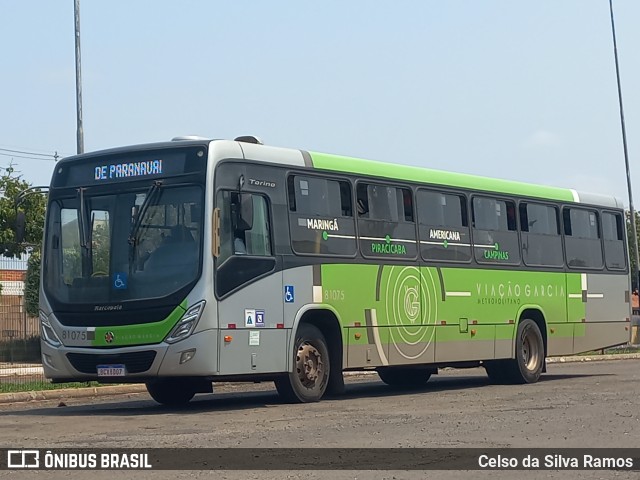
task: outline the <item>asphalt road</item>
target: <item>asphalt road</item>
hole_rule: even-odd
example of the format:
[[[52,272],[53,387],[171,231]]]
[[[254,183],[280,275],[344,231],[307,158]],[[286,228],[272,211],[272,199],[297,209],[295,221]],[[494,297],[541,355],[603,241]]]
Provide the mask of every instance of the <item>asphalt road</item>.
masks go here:
[[[498,386],[489,384],[482,369],[448,370],[432,378],[427,387],[418,391],[393,391],[373,375],[347,377],[347,395],[307,405],[282,405],[271,384],[242,384],[221,386],[213,395],[199,395],[187,408],[171,409],[157,405],[145,394],[131,394],[89,399],[69,399],[63,407],[52,401],[33,402],[0,406],[0,445],[10,448],[114,447],[119,448],[174,447],[244,447],[258,450],[268,447],[495,447],[499,448],[640,447],[640,360],[552,364],[539,383],[525,386]],[[278,471],[90,472],[91,479],[150,478],[157,480],[175,478],[329,478],[333,479],[402,478],[638,478],[638,472],[578,471],[492,472],[430,471],[363,471],[354,458],[354,470],[337,472]],[[0,472],[5,478],[89,478],[86,472]]]

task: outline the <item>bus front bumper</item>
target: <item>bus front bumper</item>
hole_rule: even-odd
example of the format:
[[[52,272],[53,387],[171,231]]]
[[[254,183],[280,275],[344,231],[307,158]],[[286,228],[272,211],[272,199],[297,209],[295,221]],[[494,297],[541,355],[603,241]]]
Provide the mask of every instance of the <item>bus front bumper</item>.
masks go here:
[[[43,368],[46,377],[56,382],[67,381],[73,382],[96,381],[107,383],[136,383],[159,377],[183,376],[206,376],[215,375],[217,368],[217,354],[216,349],[218,334],[216,330],[206,330],[194,334],[183,340],[174,344],[165,343],[104,349],[100,348],[61,347],[55,348],[45,342],[41,343]]]

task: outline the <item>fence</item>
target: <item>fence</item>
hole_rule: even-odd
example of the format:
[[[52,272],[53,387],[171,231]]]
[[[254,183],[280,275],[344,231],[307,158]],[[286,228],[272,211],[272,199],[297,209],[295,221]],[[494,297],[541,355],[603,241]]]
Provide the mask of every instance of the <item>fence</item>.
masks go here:
[[[39,319],[28,316],[24,305],[24,281],[27,267],[28,255],[17,258],[8,258],[0,256],[0,284],[2,288],[0,295],[0,391],[10,391],[45,380],[42,370],[41,363],[39,328]]]
[[[39,319],[28,316],[24,307],[24,297],[15,295],[0,295],[0,391],[8,389],[11,384],[23,384],[44,381],[41,365],[39,326]]]
[[[27,361],[25,360],[40,361],[40,351],[34,352],[37,356],[25,357],[26,352],[22,352],[22,357],[13,356],[13,346],[17,347],[21,343],[30,343],[35,339],[39,340],[39,322],[37,318],[29,317],[24,307],[24,296],[2,295],[0,298],[0,343],[7,344],[6,348],[0,349],[0,362]]]

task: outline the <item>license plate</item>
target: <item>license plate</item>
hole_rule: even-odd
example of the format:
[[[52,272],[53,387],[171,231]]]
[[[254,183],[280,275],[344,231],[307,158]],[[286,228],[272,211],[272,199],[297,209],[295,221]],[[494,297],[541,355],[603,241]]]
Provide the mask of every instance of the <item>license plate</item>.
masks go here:
[[[125,376],[126,372],[125,365],[121,364],[117,364],[113,365],[97,365],[97,373],[99,377],[114,377]]]

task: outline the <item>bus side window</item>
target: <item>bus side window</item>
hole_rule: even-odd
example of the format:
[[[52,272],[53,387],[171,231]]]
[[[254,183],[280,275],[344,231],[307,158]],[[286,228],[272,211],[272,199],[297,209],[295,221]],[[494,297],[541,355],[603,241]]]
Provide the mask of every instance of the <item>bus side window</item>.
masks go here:
[[[355,227],[353,211],[351,188],[351,183],[346,180],[338,178],[327,178],[323,176],[290,175],[287,180],[289,212],[289,223],[291,246],[294,253],[302,255],[323,255],[352,256],[356,254]]]
[[[222,263],[232,255],[272,256],[271,229],[267,202],[264,196],[256,194],[244,193],[240,194],[234,191],[223,191],[218,194],[216,205],[220,208],[220,254],[218,258],[218,264]]]
[[[343,181],[339,183],[341,206],[341,210],[342,216],[347,217],[352,217],[353,215],[352,203],[351,192],[351,188],[348,182]]]
[[[565,207],[563,211],[563,219],[565,234],[565,246],[567,265],[573,268],[602,269],[603,265],[602,245],[601,245],[597,212],[583,208]]]
[[[401,186],[359,182],[357,186],[358,232],[361,254],[367,258],[394,258],[413,259],[417,257],[417,242],[414,215],[413,196],[411,189]]]
[[[261,195],[252,195],[247,196],[252,205],[252,219],[251,228],[244,230],[245,237],[246,251],[246,255],[268,256],[272,255],[271,236],[271,230],[267,202],[265,197]]]
[[[562,254],[562,241],[558,224],[558,212],[555,206],[525,202],[521,202],[519,206],[523,260],[527,266],[543,266],[560,267],[564,265],[564,260]]]
[[[289,210],[295,213],[324,217],[351,216],[351,204],[350,187],[348,183],[344,181],[330,180],[322,177],[293,175],[288,178],[288,188]]]
[[[357,191],[357,207],[358,215],[363,218],[369,218],[369,206],[368,201],[367,188],[366,184],[358,184]]]
[[[473,234],[474,252],[475,258],[478,263],[516,265],[520,264],[520,247],[518,238],[517,225],[514,202],[510,200],[505,200],[487,197],[475,196],[472,201]]]
[[[623,222],[621,214],[616,213],[602,212],[602,218],[603,238],[605,255],[606,267],[612,270],[626,270],[625,256],[624,233]]]
[[[419,233],[421,243],[420,248],[422,256],[425,260],[460,262],[471,262],[471,250],[466,198],[462,195],[419,189],[416,196],[418,211]]]

